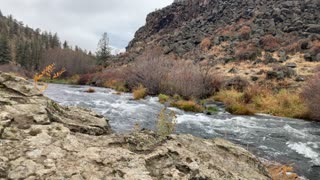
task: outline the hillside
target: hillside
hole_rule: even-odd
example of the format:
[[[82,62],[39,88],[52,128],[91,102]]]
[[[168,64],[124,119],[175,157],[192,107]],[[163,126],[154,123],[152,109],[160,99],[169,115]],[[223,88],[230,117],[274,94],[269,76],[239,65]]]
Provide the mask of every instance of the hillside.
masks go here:
[[[150,13],[147,17],[145,26],[141,27],[136,33],[134,38],[129,44],[127,48],[127,53],[119,58],[125,63],[137,59],[151,48],[157,47],[161,49],[162,54],[179,59],[192,60],[196,62],[207,61],[211,61],[217,64],[217,71],[226,75],[232,76],[235,74],[243,76],[255,81],[269,74],[269,78],[281,80],[288,78],[297,81],[303,81],[308,76],[313,74],[313,68],[319,64],[320,58],[320,19],[318,15],[320,14],[320,1],[316,0],[295,0],[291,1],[273,0],[261,0],[257,1],[247,0],[214,0],[210,1],[206,0],[184,0],[182,1],[175,1],[172,5],[157,11]],[[290,67],[290,69],[279,72],[280,66]],[[295,72],[290,73],[293,68]]]
[[[95,63],[94,58],[90,56],[83,50],[76,46],[74,50],[69,46],[67,40],[62,44],[57,34],[39,30],[41,29],[33,29],[24,24],[24,23],[14,19],[12,15],[5,17],[0,11],[0,70],[17,72],[24,75],[32,76],[33,72],[41,71],[43,68],[49,64],[54,63],[59,67],[64,67],[68,70],[66,74],[67,75],[75,74],[83,72],[87,72],[89,68],[85,67],[92,67]],[[77,61],[79,63],[71,62],[73,61]]]

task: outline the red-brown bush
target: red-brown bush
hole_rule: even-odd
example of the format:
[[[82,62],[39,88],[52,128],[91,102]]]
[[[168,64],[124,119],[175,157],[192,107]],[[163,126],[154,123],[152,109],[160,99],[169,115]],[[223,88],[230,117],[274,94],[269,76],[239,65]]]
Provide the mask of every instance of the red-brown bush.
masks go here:
[[[260,42],[263,48],[264,49],[268,51],[272,51],[276,50],[280,47],[280,43],[279,39],[271,35],[266,35],[262,37],[261,36]]]
[[[240,39],[242,39],[246,40],[250,38],[251,28],[248,26],[243,26],[240,30],[239,28],[238,35]]]
[[[310,117],[314,120],[320,121],[320,82],[320,73],[317,73],[316,75],[307,82],[303,90],[302,95],[304,100],[308,107],[310,115]]]
[[[314,41],[312,44],[312,46],[310,50],[311,51],[309,51],[312,56],[315,56],[320,53],[320,41]]]
[[[78,83],[80,85],[85,85],[89,84],[92,79],[93,75],[94,74],[84,74],[80,75],[80,77]]]
[[[258,48],[254,45],[252,44],[240,43],[236,49],[235,52],[235,58],[239,60],[254,60],[258,55],[259,57],[260,52]]]

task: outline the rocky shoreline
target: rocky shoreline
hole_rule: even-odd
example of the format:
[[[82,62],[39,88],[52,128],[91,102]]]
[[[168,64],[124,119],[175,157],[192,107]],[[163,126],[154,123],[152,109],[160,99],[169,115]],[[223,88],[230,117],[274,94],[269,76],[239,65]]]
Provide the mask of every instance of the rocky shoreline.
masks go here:
[[[0,179],[262,179],[271,179],[265,166],[253,155],[244,149],[231,143],[221,139],[206,140],[188,135],[171,135],[164,139],[159,138],[156,134],[148,130],[138,131],[125,135],[113,134],[110,125],[106,119],[91,111],[72,107],[63,107],[50,100],[34,89],[32,84],[24,79],[0,72]]]

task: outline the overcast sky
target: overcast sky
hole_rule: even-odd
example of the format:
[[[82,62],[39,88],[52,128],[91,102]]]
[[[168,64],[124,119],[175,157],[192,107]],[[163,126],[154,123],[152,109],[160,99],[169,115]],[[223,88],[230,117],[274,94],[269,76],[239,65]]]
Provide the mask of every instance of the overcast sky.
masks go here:
[[[97,43],[103,32],[108,32],[110,39],[110,44],[114,47],[121,49],[126,47],[128,43],[133,37],[136,30],[140,27],[145,24],[145,18],[148,13],[153,11],[157,8],[161,8],[171,4],[174,0],[0,0],[0,9],[4,15],[12,14],[17,19],[30,27],[53,32],[57,32],[62,41],[66,40],[73,45],[79,45],[80,47],[94,52],[96,49]]]

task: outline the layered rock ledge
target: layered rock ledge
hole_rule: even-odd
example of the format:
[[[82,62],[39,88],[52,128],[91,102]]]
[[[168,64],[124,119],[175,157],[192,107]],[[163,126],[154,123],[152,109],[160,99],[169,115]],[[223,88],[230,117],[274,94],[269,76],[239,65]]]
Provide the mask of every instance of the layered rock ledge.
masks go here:
[[[260,180],[271,179],[266,169],[258,159],[246,150],[222,139],[216,139],[206,140],[188,135],[171,135],[166,138],[159,138],[155,133],[146,130],[124,135],[113,134],[109,124],[106,119],[91,111],[73,107],[62,107],[44,96],[38,91],[34,89],[32,84],[24,79],[0,72],[0,180],[5,179],[89,179],[173,179],[255,179]]]

